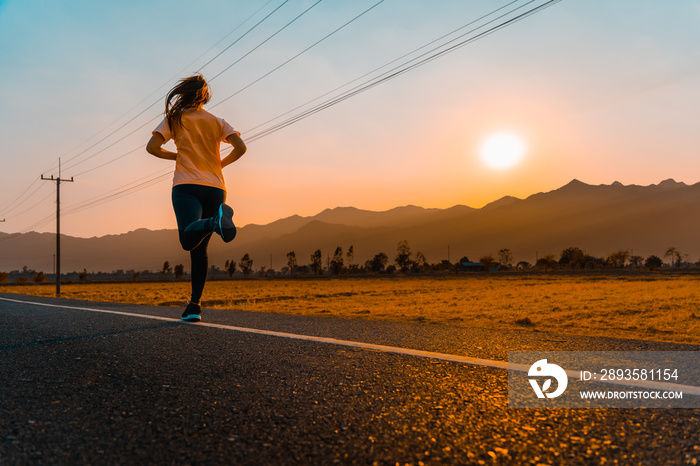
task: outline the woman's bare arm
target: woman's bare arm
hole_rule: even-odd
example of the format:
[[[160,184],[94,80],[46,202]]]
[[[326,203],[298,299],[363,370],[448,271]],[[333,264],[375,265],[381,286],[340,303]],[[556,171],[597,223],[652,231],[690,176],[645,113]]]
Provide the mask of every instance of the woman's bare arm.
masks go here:
[[[233,147],[233,151],[226,157],[221,161],[221,167],[223,168],[239,159],[247,150],[247,147],[243,141],[237,133],[233,133],[225,140],[230,143]]]
[[[176,153],[163,149],[162,146],[165,142],[164,138],[159,132],[155,132],[147,144],[146,149],[149,153],[157,157],[162,159],[173,160],[177,160],[177,153]]]

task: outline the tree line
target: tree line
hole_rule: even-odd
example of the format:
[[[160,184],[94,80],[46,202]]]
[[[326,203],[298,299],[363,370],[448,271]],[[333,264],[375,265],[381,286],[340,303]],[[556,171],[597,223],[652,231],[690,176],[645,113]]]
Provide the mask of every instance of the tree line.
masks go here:
[[[338,246],[331,255],[324,256],[320,249],[315,250],[306,262],[293,251],[286,253],[287,263],[278,273],[286,276],[307,276],[378,273],[415,273],[442,272],[520,270],[589,269],[611,269],[634,268],[658,269],[664,266],[663,260],[655,255],[644,257],[632,254],[629,250],[618,250],[605,257],[598,257],[588,254],[578,247],[566,248],[557,256],[550,254],[536,260],[535,265],[523,260],[514,265],[514,256],[511,250],[506,248],[499,250],[496,255],[486,255],[479,258],[478,262],[471,262],[466,255],[455,263],[445,260],[435,263],[429,263],[421,250],[414,254],[407,240],[403,240],[398,243],[392,262],[387,254],[383,252],[378,253],[363,263],[356,263],[353,245],[344,252],[342,247]],[[246,277],[256,274],[260,276],[279,274],[262,265],[256,272],[253,260],[247,252],[238,263],[234,260],[227,260],[223,269],[211,266],[212,274],[228,274],[231,278],[239,271]],[[666,249],[664,257],[671,259],[671,266],[677,268],[692,265],[700,268],[700,262],[691,265],[684,261],[687,256],[674,247]]]
[[[247,252],[239,261],[226,260],[223,270],[213,264],[210,268],[210,277],[227,276],[232,277],[239,271],[245,278],[255,274],[259,276],[319,276],[324,274],[337,276],[343,274],[455,272],[480,271],[526,270],[617,269],[629,268],[654,270],[665,266],[663,259],[658,255],[641,256],[632,254],[629,250],[617,250],[605,257],[594,256],[577,247],[567,247],[558,255],[548,254],[536,260],[535,265],[523,260],[514,265],[514,255],[509,248],[500,249],[496,255],[486,255],[479,258],[478,262],[472,262],[466,255],[455,263],[445,260],[430,264],[421,250],[414,254],[407,240],[403,240],[398,243],[392,263],[385,252],[378,253],[363,263],[356,263],[353,245],[345,251],[338,245],[332,256],[327,255],[325,259],[320,248],[313,252],[306,264],[293,250],[286,254],[287,263],[279,273],[263,266],[255,270],[253,260]],[[166,260],[160,270],[154,271],[117,270],[110,273],[89,273],[85,271],[62,274],[62,280],[85,282],[91,280],[182,278],[186,276],[184,264],[178,264],[173,267]],[[17,283],[25,283],[31,280],[37,283],[56,279],[52,275],[30,269],[25,266],[22,270],[14,270],[10,273],[0,272],[0,283],[13,280]],[[668,247],[662,257],[669,259],[671,268],[700,267],[700,262],[688,263],[688,256],[675,247]]]

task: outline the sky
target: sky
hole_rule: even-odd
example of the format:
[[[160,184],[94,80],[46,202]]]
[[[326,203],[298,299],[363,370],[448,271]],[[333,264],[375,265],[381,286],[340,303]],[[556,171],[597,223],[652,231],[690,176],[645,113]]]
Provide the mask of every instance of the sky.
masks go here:
[[[248,154],[224,170],[229,198],[238,225],[264,224],[293,215],[309,216],[340,205],[379,211],[410,204],[430,208],[446,208],[459,204],[478,208],[507,195],[521,198],[558,188],[575,178],[590,184],[656,184],[669,177],[692,185],[700,181],[698,132],[700,100],[700,0],[565,0],[384,83],[259,139],[252,137],[279,120],[270,121],[314,99],[328,100],[328,93],[506,4],[511,0],[386,0],[341,30],[262,79],[257,80],[380,1],[290,0],[262,22],[283,0],[238,1],[204,0],[195,3],[182,0],[125,0],[121,2],[0,0],[0,163],[0,232],[55,232],[56,184],[39,178],[59,175],[75,181],[61,184],[61,233],[83,237],[119,234],[141,228],[177,228],[169,197],[173,164],[147,154],[144,147],[162,117],[165,95],[178,79],[200,71],[209,82],[214,96],[205,108],[232,124],[248,143]],[[506,165],[483,159],[482,147],[495,134],[506,134],[520,144],[521,155]],[[538,6],[546,0],[516,0],[509,8]],[[276,35],[271,35],[309,7],[309,11]]]

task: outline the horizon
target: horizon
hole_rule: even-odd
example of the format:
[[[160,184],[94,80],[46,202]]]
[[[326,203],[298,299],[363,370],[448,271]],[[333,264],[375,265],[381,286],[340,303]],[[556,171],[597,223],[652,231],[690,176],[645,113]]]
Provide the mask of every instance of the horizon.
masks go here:
[[[522,197],[513,196],[507,194],[477,207],[464,204],[456,204],[445,207],[428,207],[412,204],[398,205],[385,210],[372,210],[350,205],[344,206],[327,207],[317,212],[307,215],[303,215],[296,213],[283,217],[278,218],[265,223],[251,223],[239,226],[239,228],[243,228],[247,226],[266,226],[278,221],[284,220],[297,217],[305,219],[312,218],[328,211],[333,211],[341,209],[352,209],[364,212],[377,213],[384,213],[400,209],[413,207],[425,210],[445,210],[457,207],[465,207],[470,209],[479,210],[505,199],[509,199],[524,200],[532,196],[553,192],[577,182],[587,186],[598,186],[649,187],[654,186],[658,186],[665,183],[670,182],[680,185],[691,186],[700,182],[690,184],[670,178],[646,185],[628,184],[623,184],[617,180],[609,184],[592,184],[582,181],[577,178],[574,178],[563,185],[549,191],[541,191],[532,193]],[[177,230],[177,227],[163,228],[158,228],[138,227],[132,230],[110,233],[103,235],[84,236],[71,234],[61,233],[62,236],[68,236],[81,239],[102,238],[106,236],[114,236],[126,234],[141,230],[153,231],[172,230]],[[29,231],[23,233],[55,234],[55,231]],[[13,233],[3,231],[0,227],[0,233],[12,235]]]
[[[200,70],[213,88],[213,99],[205,108],[240,129],[249,153],[225,171],[229,201],[240,225],[264,225],[294,215],[307,217],[337,205],[382,212],[404,204],[444,209],[458,204],[478,208],[509,195],[519,198],[556,189],[574,178],[595,185],[613,183],[647,185],[671,178],[687,184],[698,183],[695,114],[700,102],[700,52],[690,45],[700,40],[700,3],[640,4],[632,0],[573,2],[563,1],[470,43],[423,66],[263,138],[255,135],[278,116],[338,88],[473,21],[478,23],[448,37],[455,37],[508,11],[504,2],[442,0],[429,6],[415,0],[396,4],[366,0],[344,4],[319,3],[288,27],[284,26],[313,3],[286,4],[246,36],[242,34],[275,8],[262,0],[234,5],[222,0],[206,0],[187,17],[191,35],[172,34],[172,27],[182,23],[180,4],[161,0],[140,4],[45,4],[35,0],[0,2],[0,54],[8,71],[0,77],[2,161],[0,184],[0,232],[55,232],[55,185],[39,178],[59,175],[58,160],[62,161],[61,177],[75,179],[61,187],[61,232],[76,237],[97,237],[140,229],[175,229],[175,221],[170,200],[171,165],[147,154],[144,146],[161,117],[164,96],[178,79]],[[512,5],[525,8],[525,0]]]
[[[700,183],[690,185],[668,179],[648,186],[613,184],[591,185],[575,179],[555,190],[537,193],[522,199],[506,196],[479,209],[463,206],[435,209],[412,205],[395,207],[385,211],[364,210],[354,207],[327,208],[312,216],[289,216],[264,225],[250,224],[240,228],[236,240],[231,244],[213,241],[209,249],[210,264],[218,266],[249,254],[257,266],[280,270],[287,261],[287,254],[293,250],[302,262],[317,249],[329,257],[339,246],[343,251],[353,246],[355,258],[360,264],[382,251],[392,258],[399,242],[407,241],[414,255],[420,253],[430,265],[467,256],[473,262],[483,257],[500,255],[500,250],[507,249],[512,253],[513,264],[523,261],[533,264],[540,258],[558,255],[568,248],[576,247],[593,257],[604,259],[625,251],[636,257],[666,257],[672,249],[682,255],[684,261],[695,263],[700,254],[696,238],[700,225],[697,197]],[[141,227],[130,231],[90,237],[78,237],[62,233],[63,254],[65,270],[152,270],[165,260],[175,263],[188,263],[188,253],[179,247],[177,230]],[[0,234],[0,270],[14,270],[26,265],[37,270],[51,270],[55,249],[55,233],[50,232],[21,234]]]

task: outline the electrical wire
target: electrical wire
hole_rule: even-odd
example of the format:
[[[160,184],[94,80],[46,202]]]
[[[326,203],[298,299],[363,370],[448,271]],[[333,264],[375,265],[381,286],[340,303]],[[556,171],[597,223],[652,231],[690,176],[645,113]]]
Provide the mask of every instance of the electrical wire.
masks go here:
[[[5,215],[9,212],[15,209],[10,209],[13,205],[17,203],[22,197],[28,191],[41,179],[35,178],[33,182],[28,185],[26,189],[21,192],[22,193],[4,206],[4,210],[0,210],[0,214]],[[35,189],[28,197],[31,197],[36,191]],[[23,203],[26,199],[22,201]]]
[[[254,85],[281,68],[329,38],[381,4],[386,0],[381,0],[339,27],[303,50],[276,67],[237,91],[230,95],[211,107],[212,109],[220,105]]]
[[[269,4],[274,0],[269,0],[267,2],[217,42],[187,65],[181,70],[139,102],[108,125],[99,131],[92,137],[77,146],[73,150],[67,151],[68,154],[93,139],[103,131],[113,125],[136,108],[178,77],[187,69],[207,54],[256,15]],[[158,99],[136,115],[126,122],[89,147],[65,161],[65,163],[68,163],[96,146],[149,110],[159,103],[162,99]],[[251,32],[289,1],[285,0],[279,6],[230,44],[220,53],[199,68],[200,70],[209,64]],[[51,171],[57,167],[54,165]],[[68,169],[73,168],[68,165]]]
[[[98,198],[86,201],[64,208],[65,215],[69,215],[91,208],[95,207],[146,188],[152,185],[163,181],[172,176],[172,168],[171,167],[148,175],[126,185],[121,186],[110,192]]]
[[[292,24],[302,17],[312,9],[322,2],[324,0],[317,0],[316,2],[278,30],[245,54],[235,61],[229,65],[213,77],[209,78],[209,82],[213,81],[234,66],[247,57],[263,45],[272,39]]]
[[[229,32],[221,39],[200,55],[175,75],[127,111],[92,136],[64,154],[73,152],[96,137],[108,128],[114,125],[125,116],[129,114],[165,86],[170,83],[188,68],[198,61],[245,24],[271,3],[274,0],[269,0]],[[290,0],[285,0],[271,12],[235,40],[216,56],[200,67],[200,71],[260,25]],[[92,145],[74,156],[63,162],[68,163],[93,148],[130,123],[157,104],[162,99],[159,99],[144,110],[119,127],[114,130]],[[15,200],[6,205],[5,209],[8,208],[23,196],[39,179],[35,179]],[[50,172],[58,169],[58,165],[54,164],[41,172]],[[78,165],[78,163],[65,167],[69,169]],[[78,174],[86,173],[93,170],[87,170]],[[111,162],[108,162],[99,166],[103,166]]]
[[[305,10],[265,39],[227,67],[208,81],[211,81],[230,69],[270,40],[280,33],[307,13],[324,0],[317,0],[314,4]],[[82,164],[104,152],[148,125],[159,119],[160,115],[156,116],[115,141],[90,155],[64,168],[71,169]],[[86,152],[105,140],[126,126],[158,103],[160,101],[156,101],[148,107],[115,130],[85,150],[70,159],[72,160]],[[268,18],[290,0],[285,1],[230,45],[223,51],[227,50],[234,44]],[[202,68],[206,66],[221,55],[220,53],[205,64]]]
[[[459,31],[476,23],[521,0],[514,0],[499,8],[488,13],[474,20],[415,49],[356,78],[321,95],[287,111],[273,118],[246,130],[245,132],[248,133],[260,128],[272,122],[327,96],[379,71],[441,40],[454,34]],[[223,100],[228,100],[230,96]]]
[[[531,1],[465,33],[406,62],[392,69],[326,101],[270,127],[250,136],[245,139],[251,143],[326,109],[417,68],[458,49],[470,43],[480,39],[557,3],[562,0],[550,0],[542,4],[492,27],[472,37],[468,37],[454,45],[444,48],[448,44],[475,32],[487,25],[505,17],[517,10],[536,1]]]

